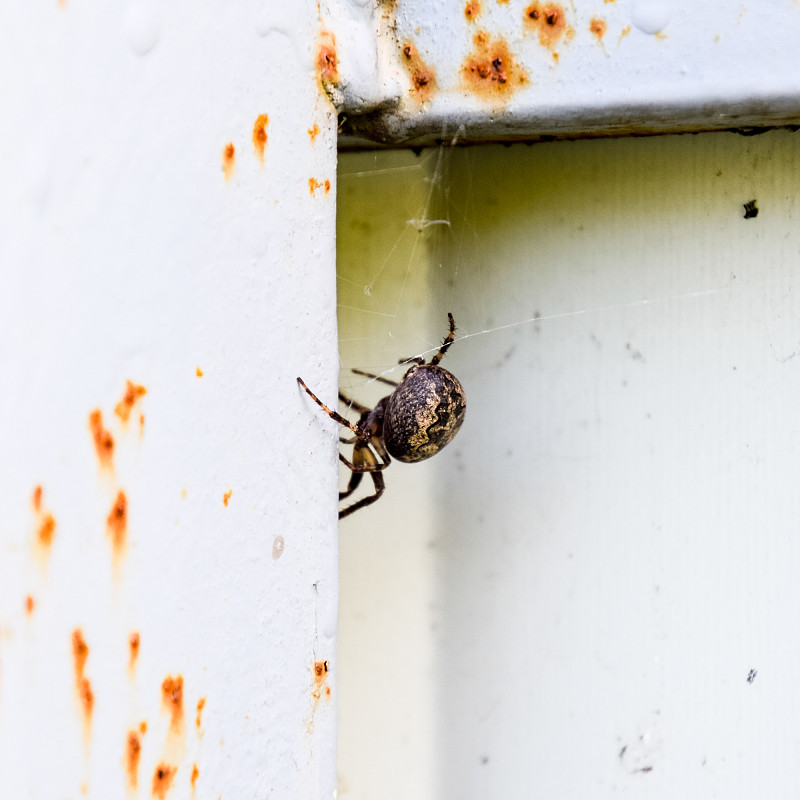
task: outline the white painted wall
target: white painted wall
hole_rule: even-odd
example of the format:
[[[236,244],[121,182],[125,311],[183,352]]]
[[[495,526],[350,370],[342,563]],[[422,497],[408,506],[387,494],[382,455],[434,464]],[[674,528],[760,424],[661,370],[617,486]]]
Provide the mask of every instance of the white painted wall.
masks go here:
[[[340,162],[339,289],[342,366],[387,370],[397,356],[420,352],[441,339],[446,311],[454,312],[461,334],[445,360],[465,386],[469,402],[465,426],[450,448],[426,464],[391,466],[384,499],[341,524],[340,798],[706,798],[793,797],[800,787],[795,747],[800,731],[796,686],[800,679],[798,501],[800,302],[798,295],[798,135],[780,131],[750,138],[726,134],[448,150],[439,170],[437,154],[345,155]],[[405,221],[420,217],[431,180],[438,186],[426,218],[448,220],[418,235]],[[371,397],[380,392],[343,373],[354,395]],[[759,216],[745,221],[742,204],[756,198]]]
[[[0,798],[267,797],[330,798],[335,788],[333,721],[336,610],[335,433],[296,387],[298,373],[327,397],[335,392],[334,228],[336,118],[314,72],[319,25],[316,3],[210,5],[131,2],[98,6],[69,1],[5,5],[0,12],[0,93],[3,109],[0,119],[0,282]],[[95,450],[88,419],[96,408],[114,441],[113,457],[103,466]],[[106,523],[121,490],[126,500],[122,544],[114,548]],[[114,413],[129,380],[146,388],[126,424]],[[269,114],[262,160],[253,136],[256,119]],[[82,667],[74,651],[75,631],[89,650]],[[331,670],[317,679],[313,665],[324,660]],[[133,633],[140,637],[136,658],[129,642]],[[236,153],[223,170],[228,143]]]

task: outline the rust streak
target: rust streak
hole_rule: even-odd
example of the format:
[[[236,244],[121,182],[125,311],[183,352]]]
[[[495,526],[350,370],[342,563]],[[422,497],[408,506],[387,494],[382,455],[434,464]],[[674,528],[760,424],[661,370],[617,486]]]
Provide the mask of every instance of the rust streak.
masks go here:
[[[507,44],[502,38],[492,38],[489,33],[482,31],[473,36],[473,49],[462,66],[461,71],[462,80],[467,88],[489,100],[504,100],[528,83],[528,75],[518,63]]]
[[[319,125],[315,123],[312,127],[307,130],[308,134],[313,144],[320,131]]]
[[[481,15],[482,9],[480,0],[467,0],[464,10],[464,15],[468,21],[473,22],[477,16]]]
[[[267,128],[269,123],[269,118],[268,114],[260,114],[256,119],[253,130],[252,139],[256,153],[261,163],[264,164],[264,156],[265,150],[268,140]]]
[[[526,28],[537,33],[540,44],[552,49],[563,37],[571,38],[570,30],[567,26],[566,14],[563,6],[552,2],[541,3],[537,0],[528,5],[524,11],[524,20]]]
[[[102,413],[99,409],[95,409],[89,416],[89,427],[92,434],[97,455],[100,462],[101,466],[107,467],[111,466],[114,448],[114,441],[109,431],[104,427]]]
[[[136,790],[138,785],[138,777],[139,765],[141,754],[141,743],[140,734],[135,730],[130,730],[127,735],[124,761],[130,787],[132,790]]]
[[[30,616],[33,611],[35,606],[35,602],[33,596],[27,595],[25,599],[25,606],[26,614]]]
[[[115,554],[118,555],[125,545],[127,536],[128,503],[125,493],[120,489],[107,518],[107,532],[111,539]]]
[[[129,669],[134,670],[138,658],[140,646],[140,634],[134,630],[129,636]]]
[[[56,521],[53,515],[48,512],[43,517],[37,531],[37,541],[44,547],[49,547],[52,543],[56,526]]]
[[[199,769],[196,763],[194,763],[192,768],[191,777],[191,786],[193,794],[196,790],[196,783],[199,776]]]
[[[135,384],[131,380],[126,380],[126,388],[122,398],[115,408],[115,413],[124,423],[128,422],[133,407],[138,399],[148,392],[144,386]]]
[[[178,768],[174,766],[161,762],[155,769],[152,784],[152,795],[162,800],[165,798],[167,792],[171,786]]]
[[[42,500],[43,490],[41,485],[37,485],[34,490],[32,498],[33,507],[35,511],[40,512],[42,505]]]
[[[91,724],[94,701],[94,696],[89,679],[85,675],[85,665],[90,651],[80,628],[76,628],[71,635],[77,697],[83,714],[84,730],[84,741],[87,746],[91,733]]]
[[[422,58],[414,45],[409,40],[402,44],[401,51],[402,57],[401,62],[410,78],[412,87],[410,93],[417,100],[423,102],[429,101],[436,91],[437,87],[436,73]]]
[[[605,35],[607,28],[607,23],[603,20],[599,18],[591,18],[589,29],[597,38],[598,42],[601,42],[604,35]]]
[[[323,31],[320,35],[317,47],[317,72],[323,87],[326,88],[338,85],[340,78],[338,70],[338,59],[336,51],[336,41],[334,35],[328,31]]]
[[[162,683],[162,704],[170,711],[171,719],[170,727],[174,731],[182,731],[184,718],[183,705],[183,679],[180,674],[175,677],[167,676]]]
[[[229,489],[228,491],[224,493],[223,498],[223,502],[226,507],[227,507],[230,499],[233,493],[233,489]]]
[[[230,142],[224,146],[222,158],[222,167],[225,179],[230,180],[233,175],[235,167],[235,148],[232,142]]]
[[[201,697],[197,702],[195,723],[198,730],[201,728],[202,720],[202,712],[204,708],[206,701],[206,697]]]

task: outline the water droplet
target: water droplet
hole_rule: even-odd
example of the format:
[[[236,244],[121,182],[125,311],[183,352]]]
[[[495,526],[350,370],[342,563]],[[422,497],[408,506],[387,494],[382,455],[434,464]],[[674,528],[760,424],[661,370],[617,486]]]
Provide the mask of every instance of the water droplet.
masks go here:
[[[124,26],[125,38],[134,54],[139,55],[144,55],[154,48],[160,37],[160,23],[155,6],[150,0],[135,0],[128,5],[124,18]]]
[[[642,31],[649,34],[656,34],[661,32],[668,24],[672,16],[672,6],[670,0],[637,0],[632,9],[631,18],[634,25]]]

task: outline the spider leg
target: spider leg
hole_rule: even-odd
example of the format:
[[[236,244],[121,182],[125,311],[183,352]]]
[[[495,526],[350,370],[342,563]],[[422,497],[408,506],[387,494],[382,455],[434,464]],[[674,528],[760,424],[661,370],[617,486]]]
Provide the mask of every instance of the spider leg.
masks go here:
[[[399,383],[395,381],[389,379],[369,372],[363,371],[359,369],[350,369],[355,374],[373,379],[385,384],[396,387],[399,386]]]
[[[360,439],[365,439],[364,431],[327,406],[309,389],[301,378],[297,376],[297,382],[306,392],[322,409],[329,416],[341,425],[347,427]]]
[[[428,363],[432,366],[438,365],[453,342],[456,328],[452,313],[448,312],[449,326],[449,331],[442,344],[440,349]]]
[[[368,496],[351,505],[339,512],[339,518],[340,520],[360,509],[377,501],[385,489],[385,484],[383,476],[381,472],[370,472],[373,481],[375,490],[374,494]]]

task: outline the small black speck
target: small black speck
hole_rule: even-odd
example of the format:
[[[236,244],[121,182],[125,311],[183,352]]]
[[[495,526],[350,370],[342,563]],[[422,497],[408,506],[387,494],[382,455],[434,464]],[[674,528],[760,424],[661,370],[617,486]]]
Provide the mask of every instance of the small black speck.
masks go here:
[[[756,205],[756,200],[754,199],[750,201],[743,204],[744,212],[744,218],[749,219],[754,218],[758,216],[759,210]]]
[[[751,669],[748,674],[746,679],[748,684],[752,684],[754,681],[757,675],[757,670],[755,669]]]

